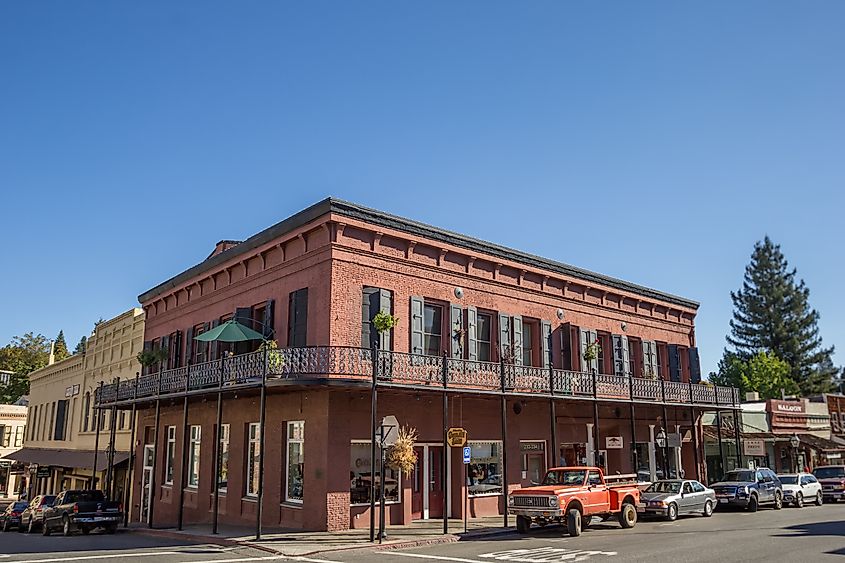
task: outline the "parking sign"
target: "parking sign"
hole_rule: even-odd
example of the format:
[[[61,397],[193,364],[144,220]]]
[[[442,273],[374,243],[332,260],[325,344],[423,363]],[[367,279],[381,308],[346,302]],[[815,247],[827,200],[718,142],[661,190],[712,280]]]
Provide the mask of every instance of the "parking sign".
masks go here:
[[[463,446],[463,463],[465,464],[469,464],[471,460],[471,449],[469,446],[465,446],[464,448]]]

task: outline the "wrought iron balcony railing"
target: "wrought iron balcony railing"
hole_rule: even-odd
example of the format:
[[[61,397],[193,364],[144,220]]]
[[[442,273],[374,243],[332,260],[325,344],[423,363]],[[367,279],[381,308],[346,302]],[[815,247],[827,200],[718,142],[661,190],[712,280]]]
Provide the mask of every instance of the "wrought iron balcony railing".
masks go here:
[[[215,391],[220,388],[260,386],[265,373],[268,382],[278,381],[301,382],[317,379],[335,379],[375,383],[380,386],[423,388],[442,388],[457,392],[467,391],[641,402],[735,407],[739,405],[739,392],[734,388],[602,374],[598,374],[431,356],[349,347],[320,346],[259,351],[162,371],[130,380],[104,385],[95,392],[96,405],[101,406],[154,398]]]

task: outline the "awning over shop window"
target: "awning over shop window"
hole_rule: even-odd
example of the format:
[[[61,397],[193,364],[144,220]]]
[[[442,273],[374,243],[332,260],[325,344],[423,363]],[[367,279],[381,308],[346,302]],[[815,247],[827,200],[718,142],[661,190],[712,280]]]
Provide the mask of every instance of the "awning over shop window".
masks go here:
[[[810,447],[823,453],[833,453],[837,452],[841,453],[845,452],[845,445],[840,444],[831,440],[810,434],[798,434],[801,443]]]
[[[44,466],[91,469],[94,461],[94,450],[65,450],[30,448],[23,448],[5,456],[1,459],[16,461]],[[108,463],[106,452],[102,451],[98,455],[96,471],[103,471],[107,469]],[[114,457],[114,465],[116,466],[128,460],[129,456],[128,452],[115,452]]]

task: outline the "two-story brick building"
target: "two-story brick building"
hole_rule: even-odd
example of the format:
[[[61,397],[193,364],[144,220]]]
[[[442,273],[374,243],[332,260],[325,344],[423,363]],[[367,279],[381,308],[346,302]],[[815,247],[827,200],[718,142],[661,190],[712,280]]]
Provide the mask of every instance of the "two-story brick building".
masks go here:
[[[388,523],[399,524],[422,518],[462,517],[465,488],[471,517],[504,513],[507,489],[536,480],[549,465],[595,463],[612,472],[706,477],[699,420],[703,410],[738,408],[736,390],[702,385],[694,330],[697,302],[342,201],[327,199],[243,241],[222,241],[207,259],[138,296],[146,315],[145,348],[166,351],[139,379],[104,388],[97,401],[101,409],[138,409],[134,509],[154,527],[219,520],[232,524],[255,523],[259,509],[263,526],[324,530],[366,527],[370,521],[371,487],[383,479],[370,445],[375,424],[388,414],[419,433],[417,466],[408,477],[388,468],[384,473]],[[201,343],[194,338],[232,318],[276,340],[280,351],[258,349],[259,343]],[[444,446],[448,427],[466,428],[473,456],[465,480],[459,451]],[[378,333],[372,320],[382,311],[399,318],[394,329]]]

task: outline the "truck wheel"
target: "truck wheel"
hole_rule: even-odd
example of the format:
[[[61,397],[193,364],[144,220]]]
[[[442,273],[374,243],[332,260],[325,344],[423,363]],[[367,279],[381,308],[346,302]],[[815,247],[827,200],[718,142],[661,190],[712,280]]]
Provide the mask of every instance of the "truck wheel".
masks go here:
[[[619,522],[622,527],[626,529],[634,527],[637,521],[637,514],[636,509],[633,504],[627,502],[622,504],[622,508],[619,514]]]
[[[758,500],[756,495],[752,494],[749,500],[748,504],[748,508],[749,512],[757,512],[759,505]]]
[[[581,527],[582,531],[588,529],[590,526],[594,517],[592,516],[585,516],[587,517],[582,517],[581,522]]]
[[[574,508],[569,510],[567,517],[567,531],[571,537],[577,537],[581,535],[582,529],[582,520],[580,511]]]
[[[66,514],[62,519],[62,532],[63,536],[71,536],[72,533],[69,518]]]
[[[670,503],[667,508],[666,519],[671,522],[676,520],[678,515],[678,511],[676,503]]]
[[[516,521],[517,532],[520,534],[527,534],[529,530],[531,525],[531,521],[528,517],[522,516],[517,516]]]
[[[783,505],[783,501],[782,494],[780,491],[776,491],[775,495],[774,506],[775,510],[779,510],[781,509]]]

